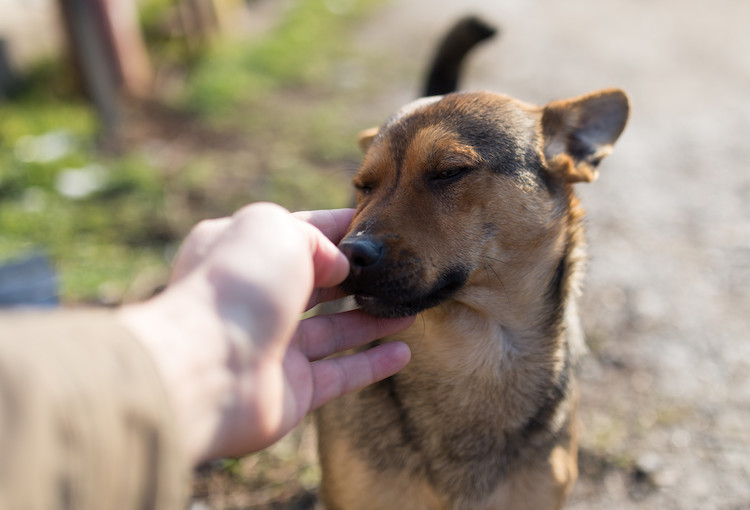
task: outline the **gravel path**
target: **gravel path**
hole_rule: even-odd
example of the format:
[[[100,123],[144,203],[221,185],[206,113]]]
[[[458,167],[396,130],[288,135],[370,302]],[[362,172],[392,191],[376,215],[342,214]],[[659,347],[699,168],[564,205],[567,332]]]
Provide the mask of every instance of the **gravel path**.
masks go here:
[[[478,0],[458,2],[411,0],[394,2],[364,26],[359,42],[393,56],[392,67],[371,107],[381,109],[383,117],[416,94],[418,77],[431,55],[435,40],[460,14],[477,13],[501,26],[503,35],[475,53],[467,67],[464,88],[496,90],[539,104],[609,86],[621,87],[632,95],[632,119],[612,156],[603,163],[599,182],[578,188],[588,212],[590,260],[583,310],[591,353],[581,368],[583,433],[582,476],[567,507],[571,509],[750,509],[750,104],[750,2],[726,0],[703,2],[696,0],[569,0]]]

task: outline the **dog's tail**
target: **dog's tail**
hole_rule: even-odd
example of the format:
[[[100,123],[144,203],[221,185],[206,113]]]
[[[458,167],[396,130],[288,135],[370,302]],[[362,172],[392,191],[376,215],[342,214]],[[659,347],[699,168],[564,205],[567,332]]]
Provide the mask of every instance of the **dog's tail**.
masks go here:
[[[432,61],[424,90],[424,96],[443,95],[457,90],[461,67],[466,56],[472,48],[481,42],[494,36],[499,30],[475,16],[468,16],[459,20],[444,36]]]

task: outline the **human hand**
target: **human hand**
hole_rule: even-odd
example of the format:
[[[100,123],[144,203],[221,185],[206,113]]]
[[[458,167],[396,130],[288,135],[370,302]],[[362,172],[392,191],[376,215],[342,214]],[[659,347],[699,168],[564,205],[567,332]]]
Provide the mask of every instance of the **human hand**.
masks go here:
[[[219,457],[241,455],[268,446],[291,430],[307,413],[334,398],[396,373],[409,361],[409,348],[399,342],[389,342],[356,354],[323,360],[331,354],[358,346],[406,328],[414,319],[380,320],[357,311],[300,320],[301,314],[316,304],[342,295],[336,286],[348,275],[348,262],[335,245],[343,236],[354,211],[346,210],[307,212],[293,215],[272,204],[256,204],[240,210],[234,217],[200,223],[188,236],[176,259],[170,284],[163,293],[149,301],[123,308],[119,316],[152,353],[174,405],[188,456],[195,463]]]

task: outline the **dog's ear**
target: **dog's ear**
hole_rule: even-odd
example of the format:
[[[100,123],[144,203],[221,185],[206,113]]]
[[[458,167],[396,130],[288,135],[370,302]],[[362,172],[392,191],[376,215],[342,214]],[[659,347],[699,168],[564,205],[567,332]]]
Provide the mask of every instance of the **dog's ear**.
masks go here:
[[[601,160],[611,152],[614,143],[623,131],[629,115],[629,101],[627,95],[619,89],[607,89],[568,100],[552,102],[543,109],[542,128],[544,139],[544,152],[550,171],[570,182],[592,182],[598,175],[597,167]]]
[[[361,131],[358,136],[358,144],[362,152],[366,152],[380,129],[377,127],[373,127],[368,129]]]

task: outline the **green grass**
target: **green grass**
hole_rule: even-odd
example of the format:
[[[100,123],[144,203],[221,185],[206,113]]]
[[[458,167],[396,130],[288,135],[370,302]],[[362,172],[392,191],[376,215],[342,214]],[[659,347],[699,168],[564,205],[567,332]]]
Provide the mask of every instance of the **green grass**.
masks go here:
[[[377,5],[382,3],[378,0],[303,0],[293,4],[268,37],[256,41],[224,39],[208,48],[194,68],[191,79],[182,99],[183,105],[212,118],[222,117],[239,104],[258,105],[280,89],[296,88],[313,85],[317,88],[330,86],[335,79],[333,75],[336,62],[349,55],[349,41],[351,28]]]
[[[292,209],[348,206],[351,199],[349,170],[355,168],[360,156],[356,141],[358,131],[374,122],[356,116],[366,98],[361,88],[352,87],[342,93],[341,81],[346,79],[347,63],[363,64],[364,56],[353,54],[351,39],[359,24],[382,0],[306,0],[292,4],[278,24],[265,38],[258,40],[226,39],[213,45],[192,65],[190,78],[174,104],[194,112],[208,125],[241,135],[260,160],[253,170],[261,174],[249,198],[272,200]]]
[[[167,270],[167,257],[188,227],[202,218],[228,214],[247,202],[270,199],[292,209],[343,207],[351,198],[348,170],[355,168],[360,156],[356,144],[356,133],[373,122],[356,114],[364,93],[354,86],[341,93],[341,63],[353,58],[350,41],[358,25],[382,0],[305,0],[291,4],[273,29],[260,38],[219,40],[198,54],[183,55],[178,44],[156,29],[170,5],[166,0],[152,0],[143,4],[142,19],[152,54],[184,67],[188,77],[176,96],[163,98],[174,109],[192,113],[189,127],[203,127],[217,139],[232,138],[238,142],[213,146],[198,133],[183,151],[181,163],[171,165],[154,157],[147,147],[132,146],[115,156],[97,150],[99,128],[94,110],[75,93],[75,83],[63,62],[43,62],[26,77],[21,93],[11,101],[0,102],[0,263],[33,252],[47,253],[60,274],[63,302],[93,302],[120,297],[140,274]],[[70,197],[61,192],[64,179],[83,175],[94,176],[98,188],[81,197]]]
[[[67,301],[96,300],[102,286],[126,289],[138,270],[165,264],[162,245],[169,232],[163,218],[162,189],[158,171],[135,155],[108,159],[93,151],[97,125],[92,111],[85,103],[33,98],[3,105],[0,117],[0,260],[14,259],[33,252],[42,252],[51,257],[60,273],[62,295]],[[61,193],[61,179],[72,171],[100,175],[99,189],[79,198],[73,198]]]
[[[354,53],[350,42],[359,25],[383,0],[306,0],[292,4],[275,28],[260,40],[226,39],[213,45],[192,65],[190,78],[174,104],[195,113],[206,124],[241,136],[258,159],[252,164],[257,177],[248,195],[249,200],[272,200],[292,209],[343,207],[351,203],[351,173],[361,157],[356,141],[358,131],[381,120],[361,118],[362,104],[366,102],[366,84],[342,89],[341,81],[346,80],[347,71],[357,75],[357,66],[366,66],[367,56]],[[243,170],[224,170],[236,174]]]

